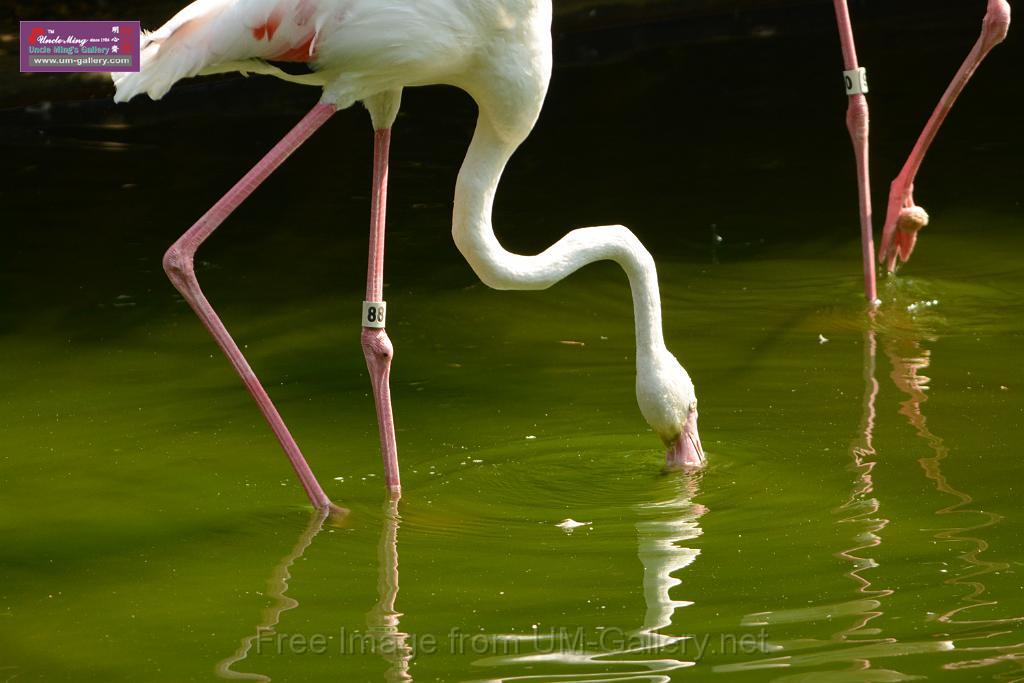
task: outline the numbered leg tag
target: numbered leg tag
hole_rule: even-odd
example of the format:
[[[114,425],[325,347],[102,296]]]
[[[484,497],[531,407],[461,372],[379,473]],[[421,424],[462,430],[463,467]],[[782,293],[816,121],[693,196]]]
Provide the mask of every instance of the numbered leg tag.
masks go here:
[[[372,302],[364,301],[362,307],[362,319],[361,326],[369,328],[384,328],[386,319],[386,302]]]
[[[868,84],[866,76],[866,69],[863,67],[852,70],[844,71],[844,80],[847,95],[868,94]]]

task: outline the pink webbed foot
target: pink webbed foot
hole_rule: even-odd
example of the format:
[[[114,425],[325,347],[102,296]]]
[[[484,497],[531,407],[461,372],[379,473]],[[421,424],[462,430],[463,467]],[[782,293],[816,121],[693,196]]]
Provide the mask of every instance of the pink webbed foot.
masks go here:
[[[912,205],[901,210],[897,222],[895,236],[895,248],[896,254],[901,262],[905,262],[909,259],[917,240],[918,231],[928,224],[929,217],[926,211],[920,206]]]
[[[919,231],[929,223],[929,216],[923,208],[915,204],[912,197],[909,193],[902,197],[894,193],[890,198],[890,206],[879,252],[879,259],[888,273],[894,273],[899,263],[907,262],[916,244]]]

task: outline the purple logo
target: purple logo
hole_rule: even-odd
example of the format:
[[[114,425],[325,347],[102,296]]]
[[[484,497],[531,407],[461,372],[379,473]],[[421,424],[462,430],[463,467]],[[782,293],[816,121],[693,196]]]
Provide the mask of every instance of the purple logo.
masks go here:
[[[139,21],[40,21],[20,21],[20,72],[138,72],[140,68],[140,42],[141,30]]]

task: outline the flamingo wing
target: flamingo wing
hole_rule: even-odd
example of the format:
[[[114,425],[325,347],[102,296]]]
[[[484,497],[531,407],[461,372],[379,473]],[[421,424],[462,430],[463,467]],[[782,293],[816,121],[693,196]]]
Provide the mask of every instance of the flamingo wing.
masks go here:
[[[112,74],[116,90],[115,101],[126,101],[143,92],[158,100],[179,80],[199,74],[227,71],[249,71],[286,75],[263,61],[314,61],[317,38],[326,23],[340,18],[339,2],[334,0],[196,0],[155,31],[143,33],[141,44],[141,67],[139,72]]]

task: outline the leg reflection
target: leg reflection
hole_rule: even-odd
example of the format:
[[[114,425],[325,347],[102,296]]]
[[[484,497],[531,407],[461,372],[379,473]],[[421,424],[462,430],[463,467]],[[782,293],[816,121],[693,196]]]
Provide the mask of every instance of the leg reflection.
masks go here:
[[[271,681],[270,677],[262,674],[239,672],[232,668],[247,657],[255,643],[273,633],[280,620],[283,613],[298,606],[298,602],[287,595],[291,575],[290,570],[292,566],[305,552],[322,529],[325,521],[331,512],[329,508],[313,509],[308,523],[294,547],[276,566],[268,582],[268,595],[275,602],[264,611],[262,620],[256,627],[254,634],[243,639],[240,646],[233,655],[217,663],[215,670],[219,677],[232,680],[249,680],[265,682]]]
[[[965,550],[958,556],[969,568],[966,573],[954,575],[944,582],[949,585],[961,587],[964,593],[957,606],[937,614],[934,619],[942,623],[969,627],[971,636],[956,639],[956,651],[984,654],[978,659],[944,664],[945,669],[972,669],[1003,663],[1012,663],[1016,669],[997,678],[1019,679],[1020,670],[1024,665],[1024,645],[1017,643],[1008,646],[995,644],[999,637],[1005,635],[1007,625],[1024,621],[1024,616],[1000,618],[972,618],[968,611],[995,607],[1000,603],[990,596],[980,577],[1009,569],[1009,563],[988,560],[980,557],[989,547],[988,542],[976,534],[982,529],[994,526],[1004,519],[1000,514],[972,508],[974,500],[971,495],[953,486],[943,472],[943,463],[949,458],[950,452],[943,439],[932,432],[922,408],[927,399],[929,377],[922,373],[930,366],[931,354],[920,339],[891,339],[884,346],[892,367],[891,377],[896,387],[908,397],[900,405],[900,412],[933,454],[918,460],[927,478],[934,482],[936,490],[952,498],[952,503],[937,510],[935,514],[942,518],[953,515],[956,520],[971,520],[972,524],[951,526],[937,530],[934,538],[942,544],[955,543]],[[977,630],[988,625],[993,630]]]
[[[402,615],[394,609],[399,589],[397,535],[400,518],[398,514],[399,494],[389,494],[384,507],[384,520],[378,550],[378,602],[367,615],[368,634],[374,639],[374,651],[381,653],[390,666],[383,679],[389,682],[412,681],[408,671],[413,652],[408,643],[409,635],[399,631],[399,619]],[[287,595],[293,564],[300,559],[322,529],[331,510],[314,510],[306,527],[293,548],[276,566],[268,582],[268,595],[274,603],[264,611],[263,617],[251,635],[243,639],[234,654],[217,663],[215,670],[218,676],[225,679],[270,682],[271,678],[264,674],[235,671],[234,667],[247,658],[255,645],[273,635],[284,613],[297,607],[300,603]]]
[[[881,503],[874,494],[873,470],[876,464],[876,451],[874,447],[874,431],[876,416],[876,403],[879,387],[876,376],[877,358],[877,339],[875,330],[867,330],[864,334],[864,349],[863,368],[864,384],[862,419],[858,436],[850,450],[852,460],[851,467],[856,476],[853,489],[849,498],[836,512],[848,515],[838,522],[853,529],[856,546],[837,552],[836,556],[850,563],[852,567],[846,575],[857,585],[857,592],[865,598],[862,602],[863,610],[852,626],[837,633],[836,638],[843,641],[864,642],[877,642],[878,631],[868,628],[869,623],[883,615],[881,599],[893,594],[893,590],[874,588],[867,572],[879,566],[874,558],[862,554],[880,545],[882,541],[881,532],[890,522],[881,515]],[[859,669],[870,668],[872,663],[868,660],[856,661]]]
[[[954,616],[965,610],[988,605],[996,605],[996,601],[983,598],[987,588],[977,578],[983,575],[1007,569],[1009,564],[984,560],[980,556],[988,547],[988,542],[970,533],[996,524],[1004,518],[999,514],[968,508],[973,502],[972,496],[954,487],[942,473],[942,464],[949,456],[949,450],[942,439],[932,432],[922,411],[922,405],[926,402],[929,377],[920,373],[930,366],[930,352],[922,347],[917,340],[893,340],[886,344],[886,352],[893,366],[891,377],[895,384],[909,398],[901,403],[900,412],[916,430],[917,435],[927,443],[932,455],[918,460],[927,478],[933,481],[937,490],[953,498],[953,503],[936,511],[937,516],[960,514],[971,515],[976,524],[946,528],[936,534],[935,539],[945,542],[959,542],[967,545],[967,550],[959,557],[973,568],[967,575],[950,578],[946,583],[968,587],[968,592],[962,600],[965,604],[937,616],[938,621],[957,623],[996,623],[991,621],[976,622],[955,620]],[[1021,617],[1000,621],[1018,621]]]
[[[890,681],[909,680],[908,676],[896,670],[880,667],[875,660],[905,655],[948,650],[952,647],[949,641],[900,642],[870,624],[883,615],[883,599],[893,595],[894,590],[874,587],[869,572],[879,566],[877,560],[867,553],[882,544],[881,532],[890,522],[881,515],[881,503],[874,493],[873,473],[877,455],[874,445],[874,432],[877,414],[876,407],[879,385],[876,377],[877,359],[876,331],[868,329],[864,334],[862,418],[858,435],[850,449],[851,467],[855,477],[851,494],[836,511],[845,515],[838,523],[851,527],[856,545],[834,554],[853,566],[845,575],[856,583],[857,598],[848,601],[802,608],[747,614],[742,623],[748,626],[830,621],[853,618],[852,624],[835,633],[829,640],[778,641],[772,644],[780,649],[778,656],[741,664],[716,667],[715,672],[735,672],[782,667],[819,669],[824,666],[847,663],[850,669],[829,673],[852,680]],[[809,672],[773,677],[773,681],[796,681],[813,680],[824,674]]]
[[[397,493],[390,493],[384,505],[384,520],[378,550],[378,602],[367,615],[368,632],[373,638],[378,651],[389,665],[383,680],[390,682],[413,681],[408,671],[413,652],[408,642],[410,635],[399,630],[401,614],[395,607],[399,590],[397,534],[400,522],[398,503],[401,496]]]

